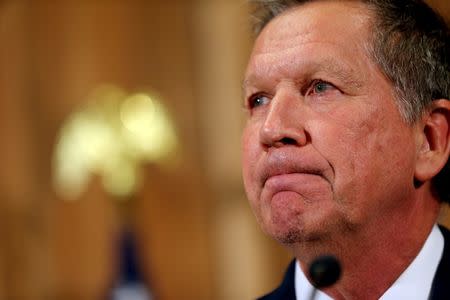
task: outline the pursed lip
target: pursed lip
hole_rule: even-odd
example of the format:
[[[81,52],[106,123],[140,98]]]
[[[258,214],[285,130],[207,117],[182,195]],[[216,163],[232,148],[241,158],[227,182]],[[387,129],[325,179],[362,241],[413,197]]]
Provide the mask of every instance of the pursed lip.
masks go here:
[[[261,188],[264,188],[268,182],[276,182],[282,187],[284,182],[284,184],[292,185],[294,183],[315,181],[318,179],[324,180],[331,185],[334,175],[334,170],[328,161],[316,152],[305,149],[287,148],[271,150],[261,157],[259,166],[257,170],[258,178]]]
[[[324,179],[322,175],[318,173],[308,172],[296,172],[294,173],[286,173],[276,174],[269,177],[264,181],[264,186],[277,187],[277,189],[282,190],[286,189],[287,190],[291,190],[293,185],[303,181],[319,179]]]
[[[303,178],[306,179],[312,176],[319,176],[323,179],[327,179],[323,176],[323,172],[321,170],[309,168],[303,168],[299,167],[295,168],[289,167],[288,168],[279,166],[276,169],[272,168],[272,171],[267,171],[262,177],[262,186],[265,187],[269,182],[271,186],[276,185],[282,188],[283,185],[291,185],[294,180],[298,182],[298,180]]]
[[[288,194],[283,194],[286,192],[291,194],[290,195],[296,194],[295,198],[300,197],[303,199],[308,199],[314,201],[321,198],[329,192],[330,186],[329,181],[321,174],[317,172],[307,172],[304,171],[291,173],[293,172],[273,174],[266,179],[261,190],[261,196],[264,201],[272,202],[274,200],[273,196],[283,193],[281,198],[277,199],[289,199],[285,198]]]

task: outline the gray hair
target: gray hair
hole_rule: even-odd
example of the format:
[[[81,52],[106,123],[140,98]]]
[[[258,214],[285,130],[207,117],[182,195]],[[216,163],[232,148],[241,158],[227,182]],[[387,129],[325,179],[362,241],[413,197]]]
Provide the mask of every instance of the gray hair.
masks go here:
[[[450,99],[450,30],[444,19],[422,0],[355,0],[365,4],[375,17],[373,21],[373,35],[369,49],[369,54],[385,75],[391,82],[395,91],[399,110],[404,120],[410,124],[416,123],[430,107],[433,101],[439,99]],[[254,30],[257,35],[275,17],[293,7],[309,2],[314,2],[319,0],[249,0],[253,7]],[[433,180],[434,185],[441,201],[450,203],[450,164],[448,160],[446,165]]]

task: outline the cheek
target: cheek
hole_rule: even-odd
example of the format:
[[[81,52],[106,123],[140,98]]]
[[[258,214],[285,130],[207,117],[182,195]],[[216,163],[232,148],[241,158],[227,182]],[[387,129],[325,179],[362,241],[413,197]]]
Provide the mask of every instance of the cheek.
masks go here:
[[[254,179],[254,170],[256,166],[257,157],[258,151],[258,142],[256,134],[256,129],[248,125],[244,129],[241,140],[242,161],[243,179],[245,188],[248,194],[255,184]]]
[[[413,178],[414,142],[409,127],[401,121],[400,117],[394,111],[390,113],[385,111],[380,107],[370,107],[370,109],[352,113],[348,110],[344,112],[337,111],[326,119],[328,120],[316,125],[321,136],[327,136],[327,139],[318,139],[318,148],[323,150],[324,154],[335,172],[335,186],[336,196],[342,205],[350,205],[357,210],[356,201],[362,206],[361,199],[373,198],[372,204],[375,205],[390,193],[406,193],[403,187],[408,186],[409,180]],[[399,190],[400,186],[404,190]]]

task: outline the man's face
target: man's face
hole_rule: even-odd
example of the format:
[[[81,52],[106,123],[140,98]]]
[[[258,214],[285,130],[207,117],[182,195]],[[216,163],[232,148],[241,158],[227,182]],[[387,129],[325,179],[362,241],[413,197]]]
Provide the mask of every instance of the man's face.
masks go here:
[[[392,86],[369,57],[370,16],[363,4],[348,2],[318,1],[296,7],[277,17],[268,24],[256,40],[248,65],[244,83],[245,99],[249,112],[248,120],[243,133],[243,175],[245,188],[251,205],[258,220],[264,230],[279,241],[289,244],[304,241],[329,238],[355,231],[374,233],[379,229],[402,221],[407,213],[407,202],[414,190],[413,182],[416,147],[415,127],[408,125],[402,120],[395,101]]]

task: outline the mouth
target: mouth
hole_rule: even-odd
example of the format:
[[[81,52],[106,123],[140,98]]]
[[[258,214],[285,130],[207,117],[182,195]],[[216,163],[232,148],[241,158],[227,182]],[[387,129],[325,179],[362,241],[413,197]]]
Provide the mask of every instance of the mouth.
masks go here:
[[[291,172],[289,173],[273,174],[266,179],[261,190],[261,199],[268,203],[292,203],[302,203],[307,202],[309,203],[318,202],[330,193],[330,184],[320,172]]]
[[[255,171],[258,177],[261,190],[270,187],[269,191],[281,190],[285,188],[288,190],[301,190],[311,188],[323,188],[324,183],[330,185],[332,190],[334,174],[333,168],[330,163],[314,151],[309,151],[305,148],[301,151],[290,148],[273,150],[263,157],[261,163]]]
[[[300,185],[304,187],[306,186],[315,185],[320,182],[323,183],[324,178],[321,174],[309,172],[296,172],[294,173],[286,173],[274,175],[269,177],[264,181],[263,188],[267,188],[274,191],[290,191],[298,189]]]
[[[317,170],[293,170],[295,171],[278,172],[274,172],[263,176],[262,187],[270,186],[274,185],[282,185],[286,182],[291,182],[293,181],[297,183],[310,180],[314,178],[317,179],[326,179],[321,171]]]

